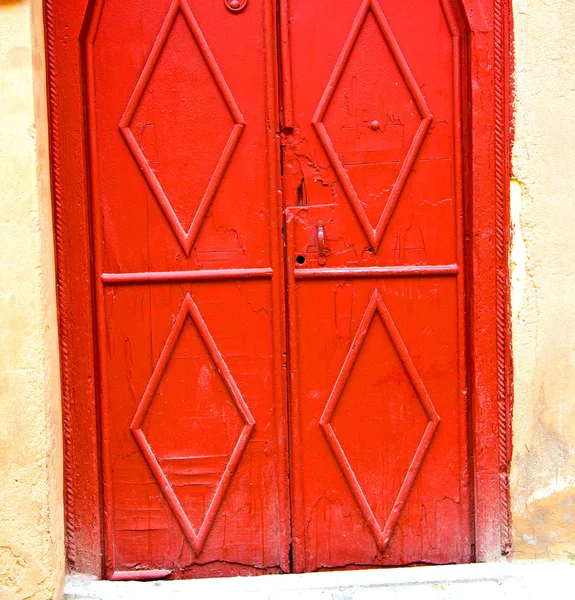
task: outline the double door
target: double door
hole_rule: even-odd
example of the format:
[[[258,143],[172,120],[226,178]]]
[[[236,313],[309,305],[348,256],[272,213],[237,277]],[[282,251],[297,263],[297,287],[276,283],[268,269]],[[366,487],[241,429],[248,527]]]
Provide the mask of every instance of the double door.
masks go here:
[[[464,241],[463,37],[455,2],[448,0],[185,0],[97,0],[87,10],[83,39],[97,340],[104,534],[107,575],[114,578],[197,577],[423,563],[463,562],[473,560],[467,424]]]

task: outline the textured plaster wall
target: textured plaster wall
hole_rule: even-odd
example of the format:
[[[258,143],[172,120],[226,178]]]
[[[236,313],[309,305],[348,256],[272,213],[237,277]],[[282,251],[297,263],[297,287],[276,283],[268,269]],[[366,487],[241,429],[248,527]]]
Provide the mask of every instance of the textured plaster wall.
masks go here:
[[[514,411],[514,451],[511,486],[516,558],[546,558],[575,560],[575,2],[571,0],[514,0],[516,70],[516,140],[513,154],[512,213],[515,229],[512,257],[513,279],[512,295],[515,396]]]
[[[63,573],[63,527],[61,425],[51,206],[49,191],[44,63],[40,0],[0,0],[0,596],[2,600],[60,598]]]

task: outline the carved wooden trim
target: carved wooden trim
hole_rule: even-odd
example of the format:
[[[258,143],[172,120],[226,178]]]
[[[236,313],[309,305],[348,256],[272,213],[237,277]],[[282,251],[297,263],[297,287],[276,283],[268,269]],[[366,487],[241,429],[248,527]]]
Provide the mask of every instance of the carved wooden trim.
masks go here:
[[[497,265],[496,340],[497,366],[498,438],[500,511],[500,519],[502,554],[507,554],[511,549],[511,521],[509,487],[509,472],[511,456],[511,401],[509,381],[510,352],[509,277],[508,253],[509,247],[509,217],[510,131],[508,68],[510,0],[494,0],[494,68],[495,90],[495,209],[496,213],[495,238]]]
[[[364,0],[360,7],[349,34],[313,118],[312,123],[359,221],[370,243],[377,250],[407,181],[421,147],[431,126],[432,116],[427,104],[378,2],[371,0]],[[369,14],[373,15],[400,72],[404,83],[412,98],[421,117],[421,121],[410,144],[409,150],[403,161],[396,181],[392,188],[389,198],[375,227],[370,221],[351,180],[339,157],[323,121],[336,89],[358,39],[361,30]],[[373,127],[379,129],[379,123],[374,122]]]
[[[200,554],[235,471],[244,453],[250,437],[255,427],[255,421],[221,353],[208,328],[192,296],[187,293],[158,360],[141,401],[133,418],[130,429],[166,500],[195,554]],[[187,515],[173,486],[170,482],[148,440],[142,426],[156,392],[188,318],[192,323],[206,347],[208,355],[227,388],[230,395],[230,399],[243,423],[243,427],[232,453],[226,464],[224,472],[216,487],[214,495],[199,527],[195,529]]]
[[[128,104],[119,124],[120,129],[135,159],[165,215],[186,256],[189,256],[202,224],[225,174],[228,165],[234,153],[246,123],[211,51],[188,3],[181,0],[173,0],[158,36]],[[207,66],[224,102],[234,121],[229,137],[206,191],[187,230],[182,225],[155,173],[148,163],[130,127],[132,121],[148,84],[157,66],[171,33],[175,21],[178,15],[183,15],[189,30]],[[90,54],[98,27],[99,13],[98,18],[90,25],[91,35],[87,41]],[[245,1],[243,6],[230,9],[241,10],[245,5]],[[90,71],[89,78],[94,77]]]
[[[58,74],[55,62],[55,16],[52,0],[45,0],[44,8],[48,95],[51,162],[51,178],[54,221],[56,265],[56,282],[58,313],[63,427],[64,459],[64,496],[66,556],[68,568],[73,571],[76,564],[76,522],[73,499],[72,474],[72,422],[68,344],[69,332],[64,308],[68,297],[66,286],[66,267],[64,243],[64,224],[62,214],[62,192],[60,130],[58,103]]]
[[[420,470],[440,422],[440,418],[400,334],[379,291],[376,288],[372,295],[355,337],[321,417],[319,423],[331,449],[366,521],[371,530],[379,550],[382,554],[386,549]],[[386,522],[383,527],[377,519],[332,425],[332,418],[348,379],[376,314],[380,317],[388,333],[393,346],[417,395],[420,404],[426,414],[428,421],[414,456]]]
[[[457,0],[467,19],[470,62],[469,68],[473,88],[468,91],[472,107],[470,120],[472,131],[471,184],[473,203],[479,202],[481,208],[471,207],[473,227],[479,226],[479,237],[471,236],[471,255],[481,255],[481,265],[474,263],[473,290],[494,300],[491,307],[481,307],[480,314],[472,316],[473,351],[475,372],[472,387],[472,411],[474,443],[473,454],[475,497],[476,561],[493,560],[510,552],[512,535],[509,490],[509,471],[511,456],[511,409],[512,405],[510,331],[509,256],[509,183],[510,178],[511,94],[510,77],[512,65],[511,38],[512,23],[511,0]],[[478,60],[474,58],[477,53],[484,57]]]

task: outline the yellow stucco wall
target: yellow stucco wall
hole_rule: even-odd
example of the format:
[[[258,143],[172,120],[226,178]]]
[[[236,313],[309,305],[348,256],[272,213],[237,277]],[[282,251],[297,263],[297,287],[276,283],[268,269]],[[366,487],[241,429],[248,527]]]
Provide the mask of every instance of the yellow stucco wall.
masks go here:
[[[0,598],[42,600],[60,597],[63,571],[63,532],[61,423],[59,397],[59,377],[51,204],[49,194],[46,112],[42,28],[30,26],[41,22],[41,1],[0,0]]]
[[[511,484],[516,558],[575,559],[575,142],[575,3],[571,0],[515,0],[516,106],[516,141],[513,154],[512,213],[515,234],[512,257],[513,351],[515,376],[514,447]],[[49,191],[41,0],[0,0],[0,475],[0,599],[59,599],[64,567],[63,535],[61,426],[51,210]]]
[[[513,211],[516,224],[513,258],[513,351],[515,376],[514,447],[511,482],[516,552],[517,558],[542,558],[575,559],[575,2],[568,0],[514,0],[516,69],[516,141],[513,156],[514,173],[517,181],[513,183]]]

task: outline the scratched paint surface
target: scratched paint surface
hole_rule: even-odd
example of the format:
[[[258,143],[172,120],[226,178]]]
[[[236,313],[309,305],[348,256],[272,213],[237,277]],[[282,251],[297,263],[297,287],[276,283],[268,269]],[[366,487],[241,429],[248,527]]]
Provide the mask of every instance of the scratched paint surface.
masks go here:
[[[450,2],[419,0],[396,2],[392,0],[342,2],[289,0],[291,77],[286,88],[294,106],[285,135],[284,167],[287,208],[287,246],[292,372],[291,468],[294,570],[301,571],[352,566],[455,562],[471,560],[470,498],[468,476],[464,319],[463,208],[461,177],[462,149],[460,95],[459,23]]]
[[[256,425],[223,498],[204,546],[198,554],[200,563],[216,561],[235,563],[250,562],[262,568],[278,564],[278,533],[277,481],[272,399],[273,400],[269,282],[253,282],[236,285],[233,281],[190,285],[123,287],[106,293],[106,315],[110,334],[107,374],[117,402],[111,407],[109,427],[113,468],[114,538],[117,564],[130,568],[136,556],[145,566],[168,568],[192,564],[198,560],[180,526],[168,499],[162,494],[157,481],[130,434],[130,426],[167,339],[174,327],[174,319],[187,292],[195,299],[204,321],[253,416]],[[195,532],[199,532],[246,422],[233,401],[233,397],[191,318],[187,316],[177,336],[169,359],[153,392],[150,408],[144,418],[142,428],[151,449]],[[152,323],[151,331],[141,323]],[[126,318],[127,314],[137,315],[135,319]],[[250,335],[256,329],[259,336]]]

